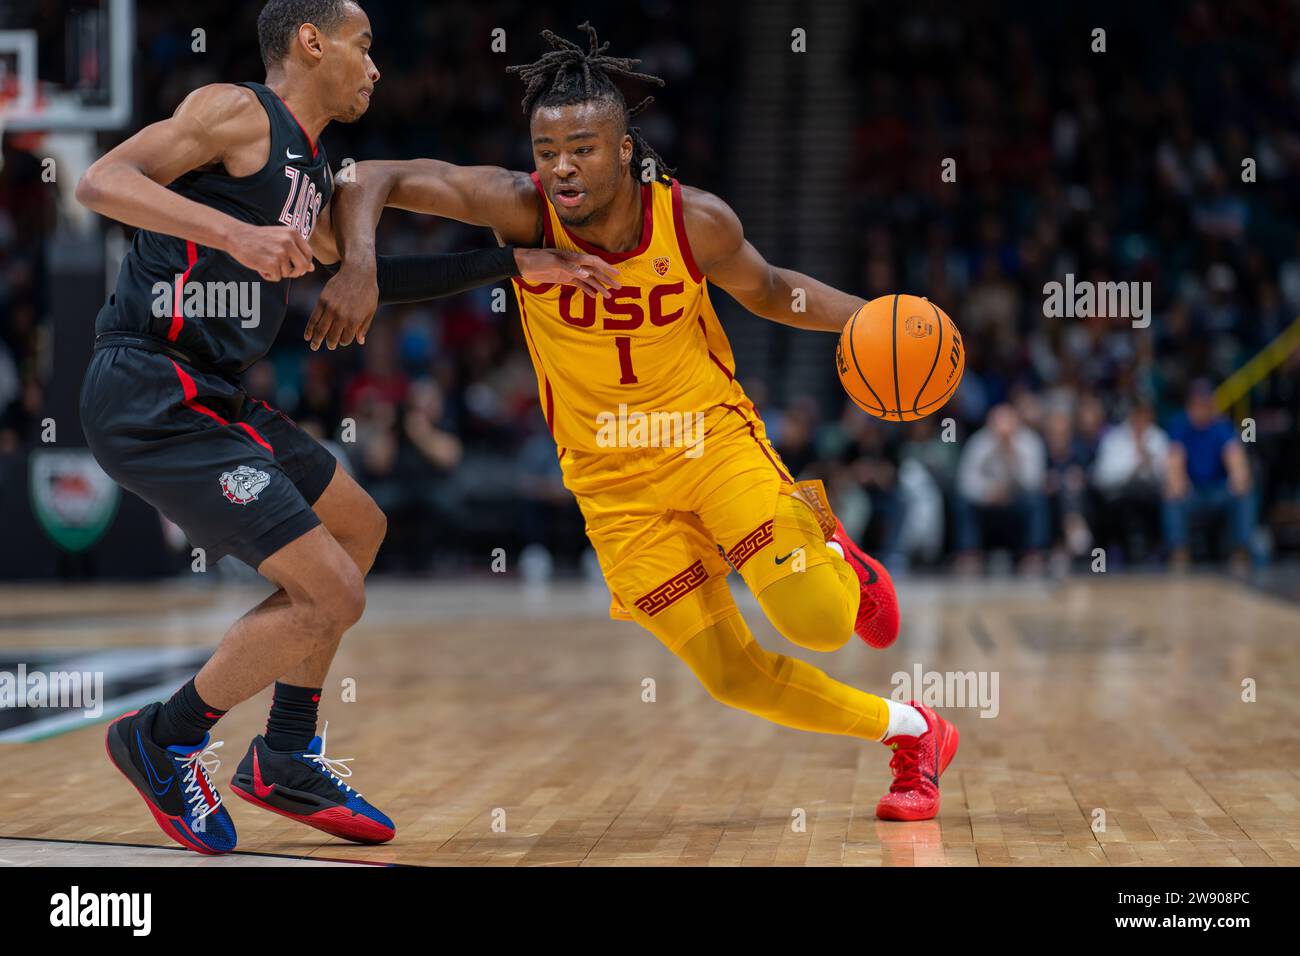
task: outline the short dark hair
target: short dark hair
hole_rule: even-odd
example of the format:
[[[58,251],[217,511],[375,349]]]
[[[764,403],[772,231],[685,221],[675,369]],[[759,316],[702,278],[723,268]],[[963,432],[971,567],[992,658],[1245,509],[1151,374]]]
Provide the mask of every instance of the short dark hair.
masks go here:
[[[347,15],[352,0],[269,0],[259,14],[257,25],[259,45],[263,63],[268,70],[285,59],[288,54],[300,26],[305,23],[312,23],[322,31],[329,32],[339,25]]]

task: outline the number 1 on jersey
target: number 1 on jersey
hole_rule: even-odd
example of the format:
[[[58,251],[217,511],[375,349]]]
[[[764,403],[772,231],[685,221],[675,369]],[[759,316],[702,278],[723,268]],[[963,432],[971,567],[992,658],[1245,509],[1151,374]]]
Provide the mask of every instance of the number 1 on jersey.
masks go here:
[[[619,384],[638,384],[638,379],[633,370],[631,359],[631,336],[615,336],[615,343],[618,351],[621,376]]]

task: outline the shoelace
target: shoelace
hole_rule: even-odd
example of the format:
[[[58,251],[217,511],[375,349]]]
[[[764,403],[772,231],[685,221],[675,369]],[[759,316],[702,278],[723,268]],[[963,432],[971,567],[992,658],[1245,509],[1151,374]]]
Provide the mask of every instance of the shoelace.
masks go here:
[[[916,789],[916,784],[921,777],[919,765],[921,757],[921,748],[917,746],[897,749],[890,761],[889,765],[894,777],[890,790],[895,791]]]
[[[321,736],[320,753],[304,753],[304,759],[317,762],[320,767],[333,779],[336,785],[351,793],[355,793],[360,798],[361,794],[342,782],[342,777],[349,777],[353,774],[351,768],[346,765],[356,758],[330,758],[325,756],[328,727],[328,722],[325,723]]]
[[[191,804],[191,817],[194,822],[201,821],[220,807],[223,799],[211,785],[211,775],[220,769],[221,763],[214,751],[224,745],[224,741],[218,741],[196,751],[181,760],[181,766],[186,770],[183,779],[186,785],[184,792],[186,801]],[[206,791],[215,799],[212,804],[207,803],[204,790],[198,783],[198,775],[201,771],[206,786]]]

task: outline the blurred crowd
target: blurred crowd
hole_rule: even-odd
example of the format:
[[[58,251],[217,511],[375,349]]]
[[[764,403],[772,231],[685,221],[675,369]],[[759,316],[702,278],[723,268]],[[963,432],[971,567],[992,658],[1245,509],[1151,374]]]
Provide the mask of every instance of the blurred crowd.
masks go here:
[[[995,541],[1031,568],[1045,559],[1080,560],[1102,546],[1110,562],[1160,560],[1179,567],[1204,556],[1244,565],[1300,543],[1300,352],[1293,352],[1241,400],[1218,412],[1211,391],[1290,326],[1300,312],[1300,141],[1292,121],[1300,102],[1300,14],[1293,5],[1259,0],[1236,4],[1004,5],[995,16],[952,16],[951,5],[916,3],[882,31],[879,16],[859,19],[853,87],[861,91],[852,182],[853,218],[864,225],[854,251],[858,291],[868,298],[901,290],[919,292],[946,307],[962,331],[969,364],[957,396],[937,417],[952,417],[956,435],[943,436],[939,420],[904,428],[872,426],[854,412],[796,424],[794,444],[813,431],[816,465],[873,503],[871,538],[879,549],[930,558],[950,552],[960,566],[973,566]],[[1045,313],[1045,286],[1071,275],[1081,281],[1151,283],[1149,326],[1136,329],[1127,316],[1054,317]],[[955,183],[938,174],[950,158]]]
[[[17,454],[35,434],[46,385],[49,379],[48,356],[49,319],[44,281],[46,257],[44,239],[53,233],[54,209],[49,190],[42,188],[38,159],[14,145],[6,136],[0,171],[0,454]]]
[[[1208,381],[1192,382],[1185,405],[1161,428],[1153,405],[1141,398],[1126,406],[1119,421],[1109,424],[1104,402],[1094,393],[1083,394],[1076,407],[1051,404],[1027,388],[989,409],[982,423],[960,441],[956,419],[936,416],[900,426],[878,424],[852,409],[835,421],[818,425],[815,404],[804,401],[771,417],[782,457],[800,476],[824,479],[846,528],[866,531],[868,544],[890,568],[937,564],[950,557],[959,572],[979,571],[990,554],[1004,554],[1026,574],[1086,568],[1109,571],[1164,563],[1183,570],[1194,560],[1219,560],[1243,571],[1266,556],[1257,525],[1258,491],[1240,435],[1216,408]]]
[[[1300,316],[1300,139],[1292,120],[1300,106],[1300,15],[1289,4],[1250,0],[1240,4],[1114,5],[1100,53],[1087,14],[1044,4],[856,6],[856,48],[843,81],[855,91],[854,161],[844,188],[846,216],[826,226],[842,235],[848,289],[868,298],[901,290],[927,295],[961,327],[968,357],[963,385],[941,413],[908,425],[879,423],[847,402],[832,376],[773,389],[780,367],[738,369],[788,467],[801,476],[824,478],[845,525],[891,565],[982,567],[992,555],[1029,571],[1093,564],[1101,547],[1107,566],[1224,561],[1239,567],[1300,546],[1300,352],[1293,353],[1225,416],[1212,390]],[[528,552],[541,567],[577,564],[584,552],[581,517],[563,486],[514,310],[494,313],[488,288],[441,302],[384,309],[365,347],[310,353],[299,336],[321,286],[312,278],[295,283],[282,341],[245,379],[248,388],[330,443],[391,519],[380,569],[417,571],[460,563],[497,547]],[[412,18],[373,9],[380,91],[362,123],[328,129],[322,140],[336,167],[345,157],[422,156],[531,169],[518,83],[502,67],[537,56],[540,28],[569,29],[586,17],[581,4],[523,8],[491,3],[423,5]],[[658,3],[598,14],[602,36],[668,82],[640,121],[646,137],[688,182],[726,195],[736,108],[721,92],[741,84],[741,37],[724,5]],[[0,187],[0,454],[30,441],[44,383],[40,244],[54,216],[19,179],[32,169],[8,139]],[[165,116],[194,85],[235,77],[261,78],[253,35],[256,4],[233,13],[214,0],[140,12],[140,122]],[[1080,280],[1151,282],[1151,326],[1138,330],[1124,316],[1046,317],[1043,286],[1070,273]],[[380,248],[388,252],[461,250],[491,241],[481,230],[392,212],[381,223]],[[207,59],[190,55],[190,29],[207,20],[251,38],[247,46],[211,43]],[[486,58],[478,41],[496,26],[507,28],[509,54]],[[950,157],[957,181],[939,176]]]

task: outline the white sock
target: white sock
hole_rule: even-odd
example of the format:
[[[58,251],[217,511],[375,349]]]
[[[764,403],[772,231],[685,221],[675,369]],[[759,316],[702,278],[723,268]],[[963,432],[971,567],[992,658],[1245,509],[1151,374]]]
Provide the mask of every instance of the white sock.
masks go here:
[[[887,729],[882,740],[886,740],[900,734],[912,736],[921,736],[929,729],[923,716],[913,706],[886,698],[885,702],[889,710],[889,721]]]
[[[828,549],[832,549],[836,553],[843,559],[845,555],[843,549],[837,542],[832,541],[827,543]]]

